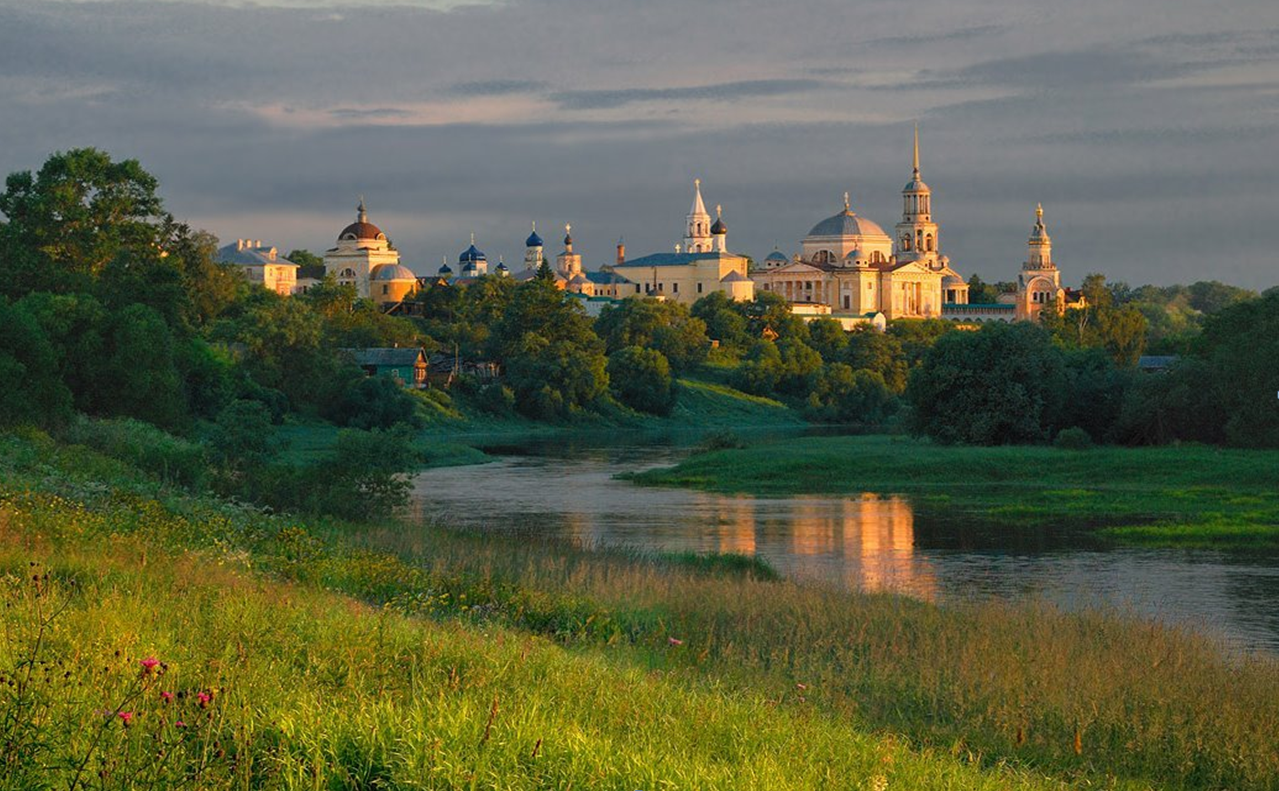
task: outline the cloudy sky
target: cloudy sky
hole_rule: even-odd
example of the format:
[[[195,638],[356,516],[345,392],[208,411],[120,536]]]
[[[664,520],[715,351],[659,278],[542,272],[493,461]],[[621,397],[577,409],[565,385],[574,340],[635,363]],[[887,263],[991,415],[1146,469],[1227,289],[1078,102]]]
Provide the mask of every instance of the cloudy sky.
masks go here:
[[[839,210],[846,189],[857,211],[888,228],[900,218],[900,190],[909,177],[911,122],[921,122],[925,179],[932,187],[943,247],[959,271],[1011,280],[1023,258],[1036,201],[1045,206],[1058,262],[1071,284],[1093,270],[1136,284],[1219,279],[1259,289],[1279,283],[1279,8],[1275,0],[1075,0],[1047,3],[1018,0],[699,0],[509,0],[491,3],[281,0],[271,3],[0,0],[0,171],[35,169],[51,151],[87,145],[139,160],[158,177],[171,212],[226,239],[258,237],[282,247],[324,250],[351,218],[359,194],[414,270],[426,275],[467,246],[472,232],[491,259],[519,260],[530,220],[557,242],[567,220],[590,268],[609,261],[620,236],[631,255],[670,250],[681,234],[695,176],[702,179],[708,205],[723,203],[731,249],[759,258],[778,245],[789,253],[813,223]]]

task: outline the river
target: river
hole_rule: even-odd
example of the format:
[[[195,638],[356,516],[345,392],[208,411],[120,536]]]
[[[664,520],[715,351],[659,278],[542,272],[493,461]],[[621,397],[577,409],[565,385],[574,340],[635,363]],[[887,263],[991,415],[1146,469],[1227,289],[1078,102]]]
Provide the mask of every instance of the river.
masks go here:
[[[968,599],[1045,600],[1068,609],[1102,607],[1124,610],[1148,618],[1185,625],[1223,637],[1234,647],[1279,652],[1279,555],[1241,555],[1199,550],[1117,548],[1101,544],[1078,531],[1000,529],[954,515],[920,510],[903,496],[761,498],[639,486],[614,478],[617,474],[673,464],[691,450],[672,438],[624,436],[598,440],[542,440],[529,445],[488,448],[499,459],[491,464],[425,470],[414,477],[413,511],[424,520],[489,530],[513,528],[593,546],[618,546],[654,550],[758,554],[789,578],[865,591],[891,591],[938,603]]]

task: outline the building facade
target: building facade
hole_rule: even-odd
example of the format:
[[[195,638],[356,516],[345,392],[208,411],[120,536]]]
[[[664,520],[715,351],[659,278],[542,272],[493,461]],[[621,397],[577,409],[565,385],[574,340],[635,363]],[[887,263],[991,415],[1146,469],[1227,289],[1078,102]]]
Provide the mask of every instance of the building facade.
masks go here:
[[[370,222],[362,198],[357,210],[356,221],[347,226],[339,233],[335,247],[325,251],[324,262],[326,275],[332,275],[339,284],[354,286],[359,297],[373,300],[385,309],[400,304],[417,289],[417,276],[400,262],[400,255],[380,228]]]
[[[221,247],[217,252],[217,263],[233,266],[250,282],[260,285],[281,295],[287,296],[293,294],[297,289],[297,265],[280,255],[274,246],[266,245],[260,240],[237,239],[235,243]]]
[[[817,223],[801,241],[801,252],[789,262],[778,250],[770,254],[751,277],[761,289],[780,294],[794,305],[827,305],[832,317],[857,317],[882,313],[887,319],[940,317],[947,304],[965,304],[968,300],[968,286],[961,276],[951,268],[949,258],[941,253],[939,226],[933,218],[931,189],[921,180],[918,135],[916,128],[912,177],[903,190],[903,215],[895,228],[896,238],[888,235],[878,224],[853,212],[847,192],[844,197],[844,210]]]

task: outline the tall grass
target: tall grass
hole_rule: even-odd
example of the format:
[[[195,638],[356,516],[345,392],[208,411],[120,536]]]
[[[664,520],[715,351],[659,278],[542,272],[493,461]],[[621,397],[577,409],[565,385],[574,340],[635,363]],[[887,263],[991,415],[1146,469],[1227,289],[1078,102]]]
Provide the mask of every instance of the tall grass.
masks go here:
[[[70,611],[86,614],[64,633],[63,652],[96,663],[118,649],[127,661],[151,651],[184,673],[183,689],[228,688],[221,701],[236,700],[234,727],[210,737],[224,745],[241,731],[256,741],[234,744],[258,766],[284,767],[258,785],[295,788],[319,776],[328,787],[371,787],[375,777],[399,784],[416,771],[426,787],[653,786],[667,779],[686,787],[865,787],[880,774],[900,788],[1038,787],[1049,781],[1108,788],[1279,789],[1279,665],[1272,657],[1231,655],[1205,637],[1102,613],[1065,614],[1048,607],[989,604],[941,608],[895,596],[850,594],[667,562],[394,524],[358,525],[270,516],[170,491],[89,453],[13,440],[0,445],[5,563],[14,571],[31,559],[52,566],[54,580],[76,579],[85,591]],[[557,744],[559,775],[527,761],[538,739]],[[453,677],[477,680],[470,698],[453,685]],[[119,685],[77,712],[120,698]],[[543,662],[525,668],[524,645]],[[27,621],[14,607],[0,617]]]
[[[772,788],[1047,789],[1061,786],[1028,770],[983,767],[963,756],[916,749],[893,736],[873,733],[804,699],[801,691],[737,688],[683,668],[686,648],[668,643],[652,656],[624,646],[581,641],[571,650],[463,602],[426,619],[343,595],[354,579],[382,579],[386,594],[431,580],[384,557],[327,547],[298,524],[219,504],[182,502],[123,471],[112,492],[96,491],[75,475],[38,482],[63,493],[18,490],[38,481],[9,467],[0,504],[0,788],[254,788],[269,789],[486,788]]]

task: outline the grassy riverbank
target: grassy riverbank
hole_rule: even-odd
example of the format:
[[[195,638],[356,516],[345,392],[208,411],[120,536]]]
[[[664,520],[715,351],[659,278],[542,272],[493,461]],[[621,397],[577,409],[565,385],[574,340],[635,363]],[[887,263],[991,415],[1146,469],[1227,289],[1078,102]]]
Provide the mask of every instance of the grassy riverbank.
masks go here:
[[[586,413],[561,423],[536,422],[515,414],[497,416],[467,407],[444,408],[432,402],[426,426],[415,434],[413,444],[425,467],[455,466],[485,463],[491,459],[475,447],[479,445],[599,436],[615,436],[618,431],[664,433],[696,433],[729,428],[746,434],[773,429],[790,429],[810,425],[794,410],[775,400],[751,395],[711,381],[687,378],[679,380],[680,396],[670,416],[660,417],[620,409],[609,415]],[[279,429],[285,459],[297,463],[313,462],[333,450],[339,429],[331,424],[315,422],[290,424]]]
[[[199,773],[204,786],[343,788],[401,784],[435,788],[636,787],[868,788],[885,779],[889,788],[1279,788],[1279,666],[1270,658],[1225,657],[1218,645],[1185,633],[1095,613],[1065,615],[1047,608],[990,605],[941,609],[894,596],[845,594],[770,580],[748,565],[590,553],[559,546],[381,524],[361,525],[273,516],[172,490],[90,450],[31,439],[0,438],[0,564],[6,575],[0,671],[27,691],[0,700],[17,746],[6,747],[7,787],[69,786],[78,766],[121,786]],[[139,661],[152,654],[169,664],[165,675],[139,677]],[[166,703],[159,692],[187,693]]]
[[[748,448],[695,455],[672,468],[649,471],[635,476],[636,482],[768,495],[888,493],[910,494],[922,507],[951,508],[1010,525],[1062,525],[1101,526],[1103,534],[1118,540],[1151,544],[1223,546],[1279,546],[1279,452],[1232,450],[1200,446],[1140,448],[1100,447],[1080,452],[1046,447],[984,447],[940,446],[906,437],[858,436],[769,441]]]

